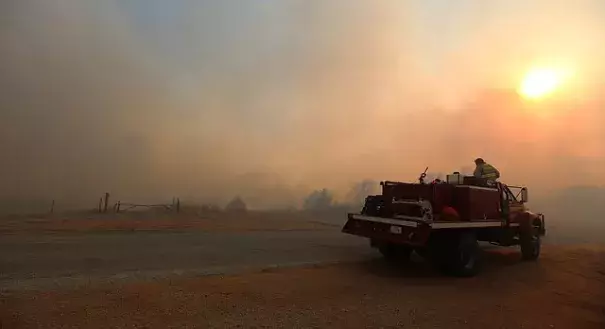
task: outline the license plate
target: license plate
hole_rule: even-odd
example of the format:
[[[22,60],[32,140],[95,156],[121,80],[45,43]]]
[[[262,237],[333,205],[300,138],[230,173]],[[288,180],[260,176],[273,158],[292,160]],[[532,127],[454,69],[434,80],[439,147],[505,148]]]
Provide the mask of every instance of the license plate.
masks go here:
[[[402,232],[402,228],[398,226],[391,226],[390,228],[390,232],[396,234],[401,234]]]

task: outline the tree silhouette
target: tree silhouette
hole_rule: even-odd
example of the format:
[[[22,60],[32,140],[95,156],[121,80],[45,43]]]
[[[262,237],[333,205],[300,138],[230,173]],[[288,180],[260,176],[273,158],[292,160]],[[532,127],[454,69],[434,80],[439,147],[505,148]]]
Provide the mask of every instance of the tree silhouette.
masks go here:
[[[247,207],[244,201],[238,196],[237,196],[228,203],[225,208],[226,211],[243,212],[247,211]]]
[[[331,192],[324,188],[324,189],[314,191],[308,195],[304,201],[303,205],[303,209],[308,210],[317,210],[326,209],[330,208],[333,204],[333,196]]]

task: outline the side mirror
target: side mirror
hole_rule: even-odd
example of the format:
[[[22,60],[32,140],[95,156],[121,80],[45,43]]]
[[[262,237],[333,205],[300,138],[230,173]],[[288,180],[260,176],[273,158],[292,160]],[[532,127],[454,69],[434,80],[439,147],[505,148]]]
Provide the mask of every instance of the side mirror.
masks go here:
[[[528,189],[524,187],[521,191],[521,202],[523,203],[527,203],[528,201]]]

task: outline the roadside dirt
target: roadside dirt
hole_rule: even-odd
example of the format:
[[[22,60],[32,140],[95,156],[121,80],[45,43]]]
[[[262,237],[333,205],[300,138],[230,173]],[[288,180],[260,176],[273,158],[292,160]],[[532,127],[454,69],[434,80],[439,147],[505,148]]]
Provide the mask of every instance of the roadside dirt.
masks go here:
[[[499,249],[487,251],[484,271],[478,278],[458,279],[439,276],[424,263],[393,267],[378,258],[366,262],[318,267],[276,270],[230,276],[216,276],[106,285],[94,285],[73,290],[26,292],[3,296],[0,304],[1,328],[181,328],[188,327],[211,328],[251,328],[255,327],[296,328],[328,327],[333,328],[538,328],[605,329],[605,249],[594,247],[557,247],[547,246],[539,262],[519,262],[517,250]]]

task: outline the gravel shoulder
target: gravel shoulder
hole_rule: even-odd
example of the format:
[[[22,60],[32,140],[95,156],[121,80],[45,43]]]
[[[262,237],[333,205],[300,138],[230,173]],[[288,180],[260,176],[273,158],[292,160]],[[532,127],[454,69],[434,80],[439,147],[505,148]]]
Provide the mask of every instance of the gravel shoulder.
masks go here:
[[[605,328],[605,250],[594,246],[576,247],[545,246],[543,256],[539,262],[519,262],[517,250],[511,249],[490,249],[486,251],[486,267],[480,276],[468,279],[456,279],[439,276],[422,262],[403,267],[392,267],[377,257],[352,263],[260,271],[235,275],[220,275],[184,278],[180,277],[132,283],[93,284],[75,289],[47,290],[15,293],[3,296],[0,303],[1,328],[182,328],[186,327],[215,328],[255,327],[298,328],[326,327],[335,328],[557,328]]]

